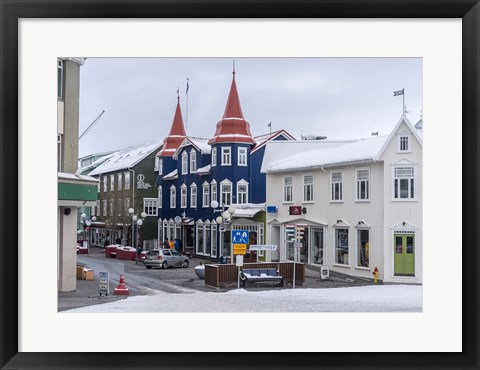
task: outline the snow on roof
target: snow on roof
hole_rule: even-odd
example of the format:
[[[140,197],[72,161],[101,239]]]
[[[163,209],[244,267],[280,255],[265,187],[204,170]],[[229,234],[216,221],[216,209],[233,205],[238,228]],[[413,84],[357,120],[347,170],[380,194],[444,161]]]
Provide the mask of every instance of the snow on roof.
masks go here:
[[[177,174],[177,169],[175,169],[175,170],[171,172],[163,177],[164,180],[169,180],[174,179],[178,177]]]
[[[210,154],[211,152],[211,147],[208,143],[209,139],[205,138],[193,137],[187,137],[188,140],[195,146],[200,150],[201,154]]]
[[[155,140],[139,145],[130,147],[120,151],[113,153],[111,157],[109,158],[90,173],[91,176],[95,175],[112,172],[132,167],[142,160],[147,156],[158,149],[163,144],[163,139],[161,140]]]
[[[98,179],[90,176],[77,174],[67,173],[62,172],[58,172],[58,177],[59,179],[68,180],[87,181],[92,181],[90,182],[98,183]]]
[[[275,131],[274,132],[254,137],[257,143],[253,149],[252,149],[251,153],[253,153],[257,150],[262,147],[268,142],[274,139],[282,134],[291,140],[295,140],[295,138],[286,131],[283,129]]]
[[[385,136],[373,137],[352,142],[345,142],[333,147],[326,147],[320,144],[318,149],[302,151],[277,161],[273,161],[265,166],[266,172],[275,172],[291,170],[302,170],[310,168],[322,167],[354,162],[371,161],[376,157],[389,137],[388,135]]]
[[[211,165],[210,164],[201,168],[198,168],[196,172],[197,172],[197,174],[201,175],[205,174],[209,174],[211,169]]]

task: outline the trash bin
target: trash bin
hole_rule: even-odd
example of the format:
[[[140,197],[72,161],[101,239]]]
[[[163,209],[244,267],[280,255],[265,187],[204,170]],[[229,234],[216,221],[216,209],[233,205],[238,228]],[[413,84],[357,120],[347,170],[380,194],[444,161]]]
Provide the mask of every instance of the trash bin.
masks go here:
[[[227,264],[227,260],[228,260],[227,256],[225,254],[221,256],[220,259],[220,263],[223,264]]]

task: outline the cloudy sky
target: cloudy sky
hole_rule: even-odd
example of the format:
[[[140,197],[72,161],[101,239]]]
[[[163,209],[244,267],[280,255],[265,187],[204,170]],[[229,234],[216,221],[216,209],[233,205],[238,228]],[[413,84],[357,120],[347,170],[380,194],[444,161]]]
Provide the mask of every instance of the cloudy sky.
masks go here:
[[[376,130],[380,135],[388,134],[400,118],[402,111],[402,96],[393,97],[393,91],[405,88],[405,101],[410,121],[415,124],[420,117],[422,109],[422,60],[418,58],[235,58],[236,80],[243,112],[254,136],[268,133],[268,123],[272,121],[272,130],[284,129],[297,138],[302,135],[313,134],[326,136],[330,139],[367,137]],[[106,111],[95,126],[80,140],[79,156],[119,149],[164,137],[168,134],[176,107],[177,87],[180,91],[180,101],[188,135],[203,137],[213,137],[216,125],[223,115],[232,79],[233,58],[89,58],[81,68],[80,95],[80,134],[84,132],[101,112]],[[188,109],[185,91],[187,78],[189,79]]]

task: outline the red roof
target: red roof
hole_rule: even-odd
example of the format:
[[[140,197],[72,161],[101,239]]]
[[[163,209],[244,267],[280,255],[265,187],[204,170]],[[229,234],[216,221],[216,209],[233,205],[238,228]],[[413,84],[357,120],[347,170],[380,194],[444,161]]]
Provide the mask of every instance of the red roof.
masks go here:
[[[158,157],[171,157],[176,151],[186,136],[182,115],[179,102],[180,97],[177,97],[177,105],[174,117],[170,131],[168,136],[164,140],[162,149],[155,155]]]
[[[244,119],[241,107],[238,93],[235,81],[235,72],[233,72],[233,78],[224,114],[221,120],[217,123],[216,130],[214,137],[209,140],[208,143],[210,145],[223,142],[232,142],[254,144],[256,143],[250,132],[250,124]]]

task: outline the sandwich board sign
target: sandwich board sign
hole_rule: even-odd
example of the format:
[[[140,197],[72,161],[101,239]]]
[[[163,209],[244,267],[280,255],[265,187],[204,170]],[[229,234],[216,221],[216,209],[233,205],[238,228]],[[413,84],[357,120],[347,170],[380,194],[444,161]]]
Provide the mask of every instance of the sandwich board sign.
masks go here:
[[[109,293],[109,273],[107,272],[99,272],[99,293],[101,297],[104,293],[107,297]]]

